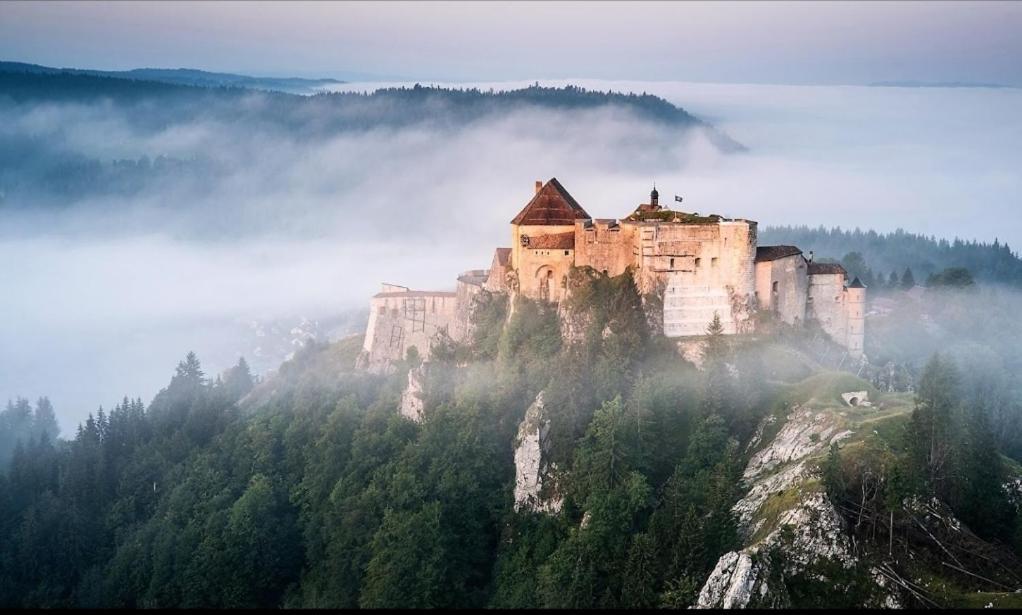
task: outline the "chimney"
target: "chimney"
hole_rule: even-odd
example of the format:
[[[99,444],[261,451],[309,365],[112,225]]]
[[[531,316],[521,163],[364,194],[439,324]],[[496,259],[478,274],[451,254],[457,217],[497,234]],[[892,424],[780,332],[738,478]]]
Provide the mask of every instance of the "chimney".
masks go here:
[[[543,182],[540,180],[536,180],[535,183],[535,193],[538,194],[541,190],[543,186]]]
[[[809,258],[808,260],[811,264],[813,261],[814,257],[814,253],[811,249],[809,252]]]

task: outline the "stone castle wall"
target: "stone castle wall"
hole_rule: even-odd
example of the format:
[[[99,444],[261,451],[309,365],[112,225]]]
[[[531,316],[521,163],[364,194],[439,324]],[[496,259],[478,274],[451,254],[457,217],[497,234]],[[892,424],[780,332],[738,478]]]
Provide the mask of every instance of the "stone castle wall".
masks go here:
[[[840,344],[846,347],[848,338],[846,296],[844,283],[846,278],[843,273],[830,273],[809,275],[809,287],[807,316],[816,319],[827,334]]]
[[[756,298],[758,309],[772,311],[776,314],[778,319],[790,325],[797,325],[805,320],[807,300],[809,292],[809,283],[806,259],[800,254],[793,255],[769,261],[756,263]]]
[[[588,266],[599,272],[603,272],[611,276],[621,275],[627,268],[635,263],[636,253],[634,243],[636,228],[632,225],[622,224],[614,220],[598,220],[577,221],[575,225],[575,266]]]
[[[575,263],[573,225],[541,226],[513,226],[511,256],[511,268],[516,274],[517,292],[529,297],[550,301],[559,302],[565,298],[568,274]],[[529,245],[523,245],[522,236],[528,236]]]
[[[640,259],[639,276],[639,289],[647,293],[659,283],[664,284],[664,334],[669,337],[703,335],[715,314],[719,316],[725,332],[731,334],[744,332],[750,312],[748,306],[753,296],[755,283],[755,223],[744,221],[723,221],[711,224],[642,223],[638,230]]]

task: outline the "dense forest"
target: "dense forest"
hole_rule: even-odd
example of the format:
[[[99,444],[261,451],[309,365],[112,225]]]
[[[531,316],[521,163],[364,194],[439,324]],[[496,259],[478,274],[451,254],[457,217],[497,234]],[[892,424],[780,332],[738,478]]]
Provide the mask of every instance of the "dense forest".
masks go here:
[[[820,460],[824,486],[858,538],[858,564],[792,575],[771,583],[770,606],[873,605],[878,586],[868,580],[869,565],[907,578],[936,580],[944,589],[905,590],[899,599],[908,606],[961,605],[977,593],[1015,583],[1022,536],[1018,503],[1004,485],[1019,475],[1020,434],[1004,436],[996,402],[1015,393],[948,355],[921,366],[914,392],[883,393],[851,373],[832,372],[811,357],[819,336],[764,322],[771,335],[730,338],[715,320],[704,339],[700,369],[683,359],[650,321],[630,275],[613,278],[581,270],[572,275],[573,296],[562,312],[522,299],[509,316],[506,296],[482,294],[475,308],[473,337],[462,345],[438,336],[426,371],[424,422],[411,422],[396,411],[409,371],[422,363],[413,352],[387,376],[353,370],[360,339],[308,345],[274,375],[256,385],[245,363],[210,378],[192,353],[182,360],[168,385],[148,404],[126,398],[108,412],[97,411],[66,442],[29,431],[0,478],[0,605],[19,607],[683,607],[691,605],[722,554],[741,548],[745,538],[733,506],[743,495],[743,467],[791,408],[832,398],[842,390],[869,389],[881,408],[862,441],[843,442]],[[541,391],[550,409],[550,457],[564,505],[556,515],[513,508],[513,441],[526,410]],[[962,572],[941,567],[940,550],[913,526],[915,503],[934,497],[976,533],[968,544],[940,543],[955,553]],[[983,568],[957,549],[981,550]]]
[[[22,398],[8,401],[6,407],[0,411],[0,467],[6,467],[17,450],[18,446],[33,442],[43,441],[54,443],[59,433],[59,429],[54,412],[53,406],[48,398],[42,397],[36,402],[34,410],[29,400]]]
[[[117,105],[134,105],[142,118],[153,123],[187,110],[207,112],[192,117],[211,116],[230,117],[234,103],[235,121],[272,120],[303,133],[419,123],[427,119],[440,122],[468,122],[490,114],[506,113],[524,105],[575,110],[615,106],[632,111],[641,119],[649,119],[676,125],[704,124],[701,120],[657,96],[645,94],[591,91],[577,86],[558,88],[535,85],[518,90],[484,91],[474,88],[463,89],[416,85],[412,87],[381,88],[370,92],[336,92],[305,96],[276,92],[254,92],[243,87],[220,86],[201,87],[168,82],[118,78],[72,72],[43,73],[18,70],[0,65],[0,90],[2,97],[14,103],[71,101],[80,103],[105,100]],[[165,102],[162,109],[138,109],[157,98]],[[327,124],[313,120],[324,115],[321,111],[331,111]]]
[[[807,254],[812,250],[819,261],[840,262],[852,277],[858,277],[874,291],[901,288],[910,288],[916,284],[966,286],[976,281],[1022,286],[1022,259],[1006,244],[996,240],[992,243],[931,237],[910,233],[900,229],[890,233],[834,228],[800,226],[796,227],[773,226],[762,229],[759,239],[762,245],[797,245]]]

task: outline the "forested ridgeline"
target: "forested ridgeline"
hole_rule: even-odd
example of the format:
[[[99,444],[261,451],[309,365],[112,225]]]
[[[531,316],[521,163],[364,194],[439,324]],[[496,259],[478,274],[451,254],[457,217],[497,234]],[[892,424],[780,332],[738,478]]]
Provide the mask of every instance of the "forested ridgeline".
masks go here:
[[[959,239],[949,240],[910,233],[900,229],[890,233],[834,228],[799,226],[795,227],[773,226],[762,229],[759,239],[761,245],[796,245],[807,255],[812,250],[817,261],[841,262],[851,277],[859,277],[870,289],[882,291],[919,285],[964,287],[976,281],[1022,286],[1022,260],[1008,245],[997,240],[990,243]]]
[[[614,114],[623,121],[653,124],[663,143],[673,143],[688,130],[697,128],[725,151],[743,148],[701,120],[661,98],[647,94],[599,92],[573,86],[559,88],[535,86],[509,91],[488,91],[420,86],[385,88],[369,92],[339,92],[305,96],[235,87],[203,87],[74,73],[39,73],[0,70],[0,109],[10,121],[0,133],[0,206],[62,206],[104,195],[138,196],[148,187],[160,194],[182,190],[202,195],[239,170],[263,163],[266,157],[254,155],[269,143],[294,144],[304,150],[344,136],[354,140],[345,147],[362,147],[369,131],[380,131],[372,139],[398,139],[396,132],[413,143],[424,138],[438,140],[485,122],[516,123],[551,140],[596,113]],[[97,131],[116,133],[120,140],[97,142]],[[235,151],[236,144],[250,141],[257,151]],[[208,141],[218,134],[227,140],[213,149]]]
[[[514,90],[481,90],[477,88],[450,88],[420,85],[382,88],[369,92],[328,92],[309,96],[225,86],[204,87],[139,79],[127,79],[69,72],[41,73],[0,67],[0,101],[8,104],[87,103],[104,102],[134,112],[134,118],[152,128],[187,114],[197,118],[215,118],[244,124],[255,121],[279,125],[306,137],[346,130],[409,125],[428,120],[442,124],[456,125],[490,115],[505,114],[513,111],[551,109],[573,111],[614,107],[634,113],[636,118],[677,126],[706,125],[702,121],[656,95],[593,91],[578,86],[548,87],[536,85]]]
[[[718,323],[707,332],[702,370],[678,358],[674,347],[652,329],[630,275],[611,278],[590,272],[572,276],[573,298],[566,307],[567,339],[556,310],[522,299],[509,318],[506,297],[484,294],[475,311],[475,338],[462,346],[441,338],[433,348],[424,389],[425,421],[413,424],[396,411],[410,369],[421,363],[414,352],[388,377],[354,371],[358,338],[327,345],[310,344],[256,387],[244,362],[217,378],[207,378],[193,354],[182,361],[170,383],[147,405],[126,399],[109,412],[92,415],[69,442],[34,438],[16,452],[0,485],[0,603],[7,606],[408,607],[687,607],[721,555],[742,545],[733,505],[742,495],[741,475],[764,419],[811,393],[800,384],[814,366],[772,341],[724,337]],[[1007,499],[988,497],[1011,468],[980,429],[945,445],[957,461],[935,469],[918,444],[949,429],[942,405],[950,380],[939,367],[921,383],[912,427],[892,436],[891,453],[905,459],[897,493],[945,496],[967,522],[984,525],[976,531],[1017,553],[1017,511]],[[550,409],[549,452],[564,505],[557,515],[513,511],[514,439],[526,410],[541,390]],[[836,582],[811,597],[845,604],[849,586]],[[950,400],[963,422],[980,409]],[[835,494],[851,488],[833,472],[828,482]],[[962,480],[945,478],[951,467]]]
[[[207,87],[217,87],[221,86],[273,90],[294,93],[313,93],[319,88],[344,82],[333,79],[255,77],[237,74],[212,72],[193,69],[158,69],[146,68],[121,71],[108,71],[87,69],[57,68],[18,62],[0,61],[0,72],[39,74],[71,74],[156,82]]]

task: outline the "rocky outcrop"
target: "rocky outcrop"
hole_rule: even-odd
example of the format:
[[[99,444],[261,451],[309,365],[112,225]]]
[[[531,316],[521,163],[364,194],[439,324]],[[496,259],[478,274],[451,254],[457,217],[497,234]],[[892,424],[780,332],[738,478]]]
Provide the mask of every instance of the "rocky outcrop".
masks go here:
[[[543,392],[539,392],[533,404],[529,407],[521,424],[514,445],[514,458],[516,473],[514,496],[514,507],[516,511],[526,510],[538,512],[555,513],[561,509],[562,498],[556,494],[556,485],[552,472],[554,468],[548,462],[548,435],[550,422],[545,413]]]
[[[742,477],[747,481],[753,481],[758,477],[771,472],[781,466],[800,461],[812,454],[825,449],[832,442],[836,442],[850,435],[851,431],[839,429],[839,417],[830,412],[819,411],[797,406],[789,415],[784,425],[774,438],[770,445],[757,452],[751,459]]]
[[[754,454],[744,472],[743,480],[748,489],[747,494],[734,507],[746,547],[722,556],[701,589],[695,607],[701,608],[783,607],[784,587],[770,587],[786,576],[802,572],[815,563],[826,560],[839,562],[847,568],[857,564],[840,516],[821,488],[816,468],[809,463],[810,458],[821,453],[832,443],[848,437],[852,432],[843,429],[840,417],[835,413],[796,407],[769,444]],[[773,562],[771,555],[777,547],[784,556]],[[771,421],[764,421],[758,436],[768,429]],[[896,601],[890,600],[877,605],[896,606]]]
[[[402,393],[399,410],[401,415],[414,422],[419,423],[423,420],[424,406],[424,392],[426,367],[427,363],[424,362],[417,367],[409,370],[406,388]]]
[[[730,552],[721,557],[701,591],[698,599],[697,608],[742,608],[748,605],[755,589],[765,596],[768,585],[759,578],[765,566],[754,560],[756,553],[742,552]]]

